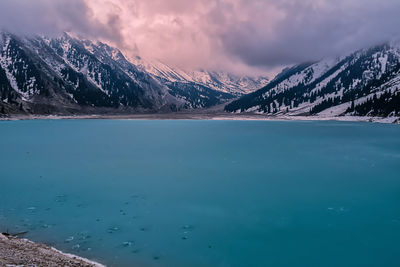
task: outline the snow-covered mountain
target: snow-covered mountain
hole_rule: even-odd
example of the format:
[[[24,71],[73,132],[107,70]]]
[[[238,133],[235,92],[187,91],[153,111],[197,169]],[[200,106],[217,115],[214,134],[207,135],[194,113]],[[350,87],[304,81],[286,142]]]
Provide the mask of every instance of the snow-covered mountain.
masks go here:
[[[130,110],[138,111],[168,109],[185,104],[168,94],[168,90],[150,75],[143,73],[136,69],[134,65],[125,60],[122,54],[110,55],[100,47],[95,50],[91,51],[86,48],[86,42],[73,38],[66,34],[58,38],[51,39],[43,37],[20,37],[7,33],[1,33],[0,38],[0,51],[1,101],[3,108],[13,113],[16,105],[21,112],[37,113],[72,112],[79,112],[86,109],[91,110],[96,108]]]
[[[302,64],[286,69],[281,73],[265,87],[257,91],[242,97],[226,106],[225,110],[231,112],[247,112],[267,114],[308,115],[335,116],[343,115],[376,116],[382,116],[399,115],[400,111],[400,45],[392,43],[358,51],[346,57],[321,60],[320,62]]]
[[[247,78],[237,79],[237,85],[229,74],[220,74],[214,77],[208,76],[210,80],[182,79],[174,79],[160,76],[139,64],[130,61],[117,49],[100,42],[93,42],[76,38],[66,34],[57,38],[17,36],[3,31],[0,35],[0,113],[13,113],[18,112],[48,114],[56,113],[105,112],[167,112],[185,109],[204,108],[223,103],[236,97],[245,91],[244,86]],[[255,90],[257,85],[253,84]]]
[[[48,114],[97,113],[146,112],[169,112],[187,109],[206,108],[220,105],[239,97],[224,108],[229,112],[243,112],[272,114],[336,116],[340,115],[379,116],[400,115],[400,45],[396,43],[386,44],[359,51],[345,57],[326,59],[316,62],[301,64],[284,70],[270,82],[265,78],[238,77],[227,73],[204,71],[187,71],[169,66],[158,61],[143,59],[139,57],[128,59],[117,49],[100,42],[84,40],[65,34],[57,38],[37,37],[23,37],[4,32],[0,34],[0,114],[17,113]]]
[[[151,74],[162,82],[165,82],[169,84],[178,83],[196,83],[200,85],[208,87],[215,90],[239,96],[253,92],[263,87],[268,84],[269,80],[266,76],[257,77],[241,76],[219,71],[207,71],[205,70],[189,71],[176,67],[172,67],[157,60],[152,60],[144,59],[139,56],[137,56],[130,59],[130,61],[143,70]]]

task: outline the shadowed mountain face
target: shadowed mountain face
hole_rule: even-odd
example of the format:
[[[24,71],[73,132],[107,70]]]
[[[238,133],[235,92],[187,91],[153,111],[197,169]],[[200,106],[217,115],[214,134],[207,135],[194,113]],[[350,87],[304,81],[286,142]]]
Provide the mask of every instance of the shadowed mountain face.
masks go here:
[[[185,109],[205,108],[220,104],[243,94],[243,84],[233,84],[232,79],[226,80],[215,78],[214,83],[220,87],[193,79],[169,79],[147,71],[143,66],[134,64],[126,59],[120,51],[105,44],[74,38],[66,34],[58,38],[34,37],[20,37],[7,33],[0,33],[0,113],[63,114],[75,113],[130,112],[167,112]],[[265,79],[258,81],[254,80],[253,88],[256,89],[259,81],[259,88],[265,84]]]
[[[310,115],[339,116],[337,115],[382,116],[399,115],[400,111],[400,46],[396,44],[386,44],[354,53],[346,57],[334,59],[326,59],[319,62],[302,64],[285,70],[281,73],[265,87],[257,91],[242,97],[226,106],[225,110],[231,112],[249,112],[267,114]]]

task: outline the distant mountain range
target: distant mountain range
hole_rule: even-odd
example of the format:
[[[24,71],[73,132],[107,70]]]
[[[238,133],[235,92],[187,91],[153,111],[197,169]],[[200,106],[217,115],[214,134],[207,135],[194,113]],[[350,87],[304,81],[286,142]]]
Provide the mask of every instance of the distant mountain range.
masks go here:
[[[129,60],[117,49],[100,42],[95,42],[74,38],[69,35],[65,34],[58,38],[36,37],[23,37],[3,32],[0,35],[0,114],[20,113],[41,114],[109,113],[156,112],[170,112],[188,109],[206,108],[221,104],[262,87],[268,83],[268,79],[264,77],[257,78],[239,77],[226,73],[201,71],[189,72],[170,67],[157,61],[145,61],[139,57]]]
[[[400,115],[400,45],[395,43],[382,45],[358,51],[347,56],[306,63],[285,69],[271,81],[264,77],[240,77],[228,73],[202,70],[196,71],[188,71],[173,67],[156,60],[148,60],[138,56],[128,59],[117,49],[103,43],[75,38],[65,34],[57,38],[17,36],[6,32],[0,32],[0,116],[8,114],[68,115],[75,114],[166,113],[177,111],[206,110],[212,112],[223,112],[272,115],[305,116],[325,116],[329,117],[347,115],[388,117]]]
[[[203,70],[195,71],[186,71],[182,69],[168,66],[160,61],[152,60],[145,60],[139,56],[137,56],[129,60],[142,70],[151,74],[163,83],[167,84],[169,87],[173,88],[173,84],[177,83],[196,84],[202,85],[215,90],[239,96],[255,91],[268,84],[269,80],[267,77],[257,77],[255,78],[247,76],[241,76],[235,75],[225,72],[207,71]]]
[[[229,112],[286,115],[304,115],[333,116],[349,115],[366,116],[379,116],[383,117],[400,115],[400,44],[385,44],[368,49],[361,50],[342,58],[327,59],[316,62],[301,64],[284,70],[266,86],[259,90],[244,96],[226,106],[225,110]]]

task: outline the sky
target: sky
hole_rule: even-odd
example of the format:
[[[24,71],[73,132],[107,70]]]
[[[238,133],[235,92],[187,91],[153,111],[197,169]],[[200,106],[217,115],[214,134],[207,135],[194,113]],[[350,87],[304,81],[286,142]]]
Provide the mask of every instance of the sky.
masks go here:
[[[353,51],[396,39],[400,36],[400,0],[394,0],[0,0],[0,27],[16,33],[57,35],[65,31],[74,33],[85,38],[104,41],[116,46],[129,56],[139,55],[145,58],[154,58],[171,65],[189,69],[204,69],[221,70],[247,74],[258,74],[272,72],[285,66],[332,57],[344,55]]]

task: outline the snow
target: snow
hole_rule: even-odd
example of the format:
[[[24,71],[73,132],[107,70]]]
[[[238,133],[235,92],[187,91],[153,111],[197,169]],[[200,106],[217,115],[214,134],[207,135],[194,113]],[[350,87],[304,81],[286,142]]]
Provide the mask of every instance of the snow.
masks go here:
[[[265,98],[269,97],[272,91],[279,93],[297,86],[302,83],[306,85],[310,84],[323,75],[331,68],[340,62],[341,58],[328,58],[316,63],[312,65],[300,72],[294,74],[264,94],[263,97]],[[321,83],[321,87],[324,86],[323,83],[327,83],[336,76],[340,72],[339,72],[332,75],[326,79]],[[305,79],[308,78],[310,79]]]
[[[9,66],[13,63],[11,58],[8,55],[7,51],[11,40],[9,36],[7,36],[3,47],[0,56],[0,63],[1,67],[5,70],[6,74],[7,77],[10,83],[12,88],[16,91],[20,91],[19,89],[15,78],[9,70]]]
[[[75,71],[84,74],[88,81],[97,87],[99,90],[108,95],[109,93],[108,91],[103,89],[102,86],[102,78],[101,73],[98,73],[99,79],[99,83],[94,80],[95,75],[95,71],[89,72],[88,67],[88,60],[85,56],[82,60],[84,61],[84,65],[82,66],[79,64],[73,62],[69,59],[68,54],[69,53],[74,50],[69,40],[63,38],[59,40],[61,42],[61,46],[63,51],[63,55],[62,57],[65,63],[71,68]],[[94,51],[93,46],[89,44],[86,42],[84,42],[86,47],[90,49],[89,52]],[[79,87],[79,84],[76,86]]]
[[[338,75],[345,70],[348,66],[348,64],[347,63],[342,66],[335,72],[325,79],[314,88],[311,92],[312,93],[320,91],[323,88]]]
[[[219,91],[238,94],[249,93],[261,88],[268,84],[269,80],[265,77],[258,77],[254,78],[250,77],[240,77],[224,72],[197,70],[192,71],[184,70],[178,67],[172,67],[158,60],[151,59],[147,59],[138,56],[129,58],[129,61],[140,69],[149,73],[160,80],[165,80],[171,82],[196,83],[213,89]]]
[[[400,75],[398,75],[398,76],[386,83],[381,87],[383,88],[387,88],[393,93],[400,90]]]
[[[315,81],[315,80],[323,75],[331,68],[340,62],[341,59],[339,58],[329,58],[321,61],[312,65],[311,67],[313,70],[313,76],[312,80],[308,83],[311,83]]]
[[[353,84],[351,85],[351,89],[355,89],[362,81],[361,79],[353,79]]]
[[[349,102],[329,108],[319,113],[318,115],[323,116],[337,116],[341,115],[346,112],[347,109],[351,107],[351,102]]]
[[[261,107],[260,105],[256,106],[255,106],[246,110],[245,112],[254,112],[258,111]]]
[[[86,50],[90,52],[92,54],[94,54],[94,49],[92,44],[91,43],[89,44],[86,42],[84,42],[84,46]]]
[[[386,68],[388,60],[388,55],[386,54],[382,57],[381,57],[378,59],[380,63],[381,67],[381,75],[385,73],[386,72]]]
[[[6,38],[3,46],[1,51],[0,52],[0,64],[1,68],[5,71],[6,75],[7,78],[10,84],[14,91],[16,91],[21,97],[24,101],[29,101],[29,98],[34,94],[34,90],[35,78],[31,78],[28,82],[27,90],[28,91],[24,92],[18,86],[16,79],[10,69],[13,69],[13,58],[9,56],[8,51],[8,50],[11,40],[10,36],[6,36]]]

